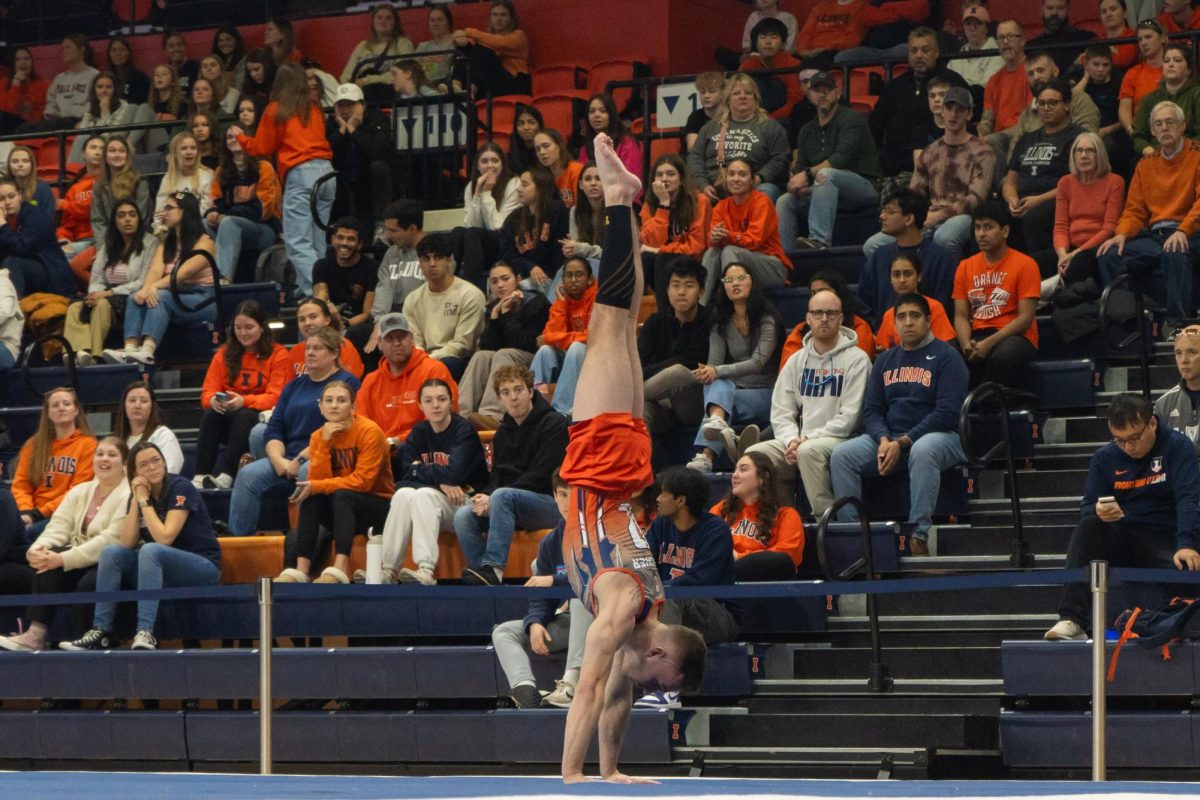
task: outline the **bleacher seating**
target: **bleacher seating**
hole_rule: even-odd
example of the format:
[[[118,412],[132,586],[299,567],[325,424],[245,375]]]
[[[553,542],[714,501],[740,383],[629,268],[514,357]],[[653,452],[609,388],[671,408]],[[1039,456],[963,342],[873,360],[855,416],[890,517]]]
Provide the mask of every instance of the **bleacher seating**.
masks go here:
[[[879,596],[885,655],[897,683],[888,694],[865,696],[869,625],[860,595],[739,601],[740,641],[711,647],[704,688],[678,712],[633,712],[625,754],[646,765],[689,764],[788,770],[795,774],[875,774],[888,763],[910,776],[944,775],[957,770],[980,777],[1077,776],[1090,764],[1090,644],[1036,642],[1051,621],[1057,587],[1018,587],[957,594],[919,592]],[[323,597],[315,586],[311,596],[275,605],[275,637],[325,637],[325,645],[276,649],[272,691],[278,700],[337,698],[334,710],[280,712],[275,719],[276,761],[332,771],[338,764],[409,765],[555,764],[561,755],[562,711],[516,712],[504,707],[509,687],[486,640],[495,624],[524,616],[526,602],[502,594],[485,600],[439,597],[436,588],[417,598]],[[258,638],[257,605],[246,599],[164,602],[157,632],[168,646],[185,639],[188,647],[155,653],[0,653],[0,761],[64,762],[152,762],[220,765],[258,758],[258,718],[247,710],[212,710],[216,701],[254,699],[258,694],[258,651],[215,647],[218,640]],[[710,69],[713,45],[724,45],[750,9],[743,4],[662,0],[521,0],[522,23],[533,45],[533,94],[476,101],[480,121],[491,111],[492,137],[507,148],[518,102],[536,105],[565,135],[578,127],[587,95],[650,67],[658,78]],[[1037,568],[1061,565],[1092,450],[1110,437],[1102,413],[1115,391],[1140,389],[1141,377],[1096,337],[1064,343],[1049,313],[1042,313],[1038,359],[1027,371],[1038,409],[1011,412],[1007,424],[979,417],[973,429],[982,444],[1006,436],[1017,465],[1026,539]],[[943,473],[929,558],[909,556],[906,475],[866,481],[874,571],[887,578],[1008,569],[1013,527],[1008,502],[1015,485],[997,464],[954,468]],[[1116,770],[1193,770],[1200,757],[1200,720],[1189,706],[1200,690],[1200,657],[1195,643],[1184,643],[1164,662],[1158,652],[1126,646],[1109,693],[1116,701],[1108,716],[1110,765]],[[165,392],[182,420],[192,417],[199,398],[198,378],[221,339],[218,324],[173,327],[156,367],[108,366],[79,370],[76,384],[89,411],[111,412],[126,384],[140,375],[178,387]],[[860,243],[879,227],[874,211],[838,216],[834,248],[794,253],[791,286],[767,291],[789,328],[805,318],[811,274],[832,268],[854,285],[862,262]],[[368,14],[349,14],[297,21],[299,48],[335,73],[367,27]],[[222,583],[243,585],[282,569],[282,536],[267,534],[223,541]],[[801,579],[836,577],[862,556],[859,525],[833,524],[826,533],[828,575],[821,574],[815,522],[805,513],[806,550]],[[221,289],[222,319],[243,299],[258,299],[272,320],[292,326],[290,288],[272,282],[238,283]],[[40,397],[10,375],[5,387],[16,395],[0,413],[13,449],[34,433]],[[517,533],[505,572],[511,583],[526,578],[543,531]],[[881,66],[852,70],[848,98],[862,112],[874,107]],[[655,444],[655,467],[678,462],[691,450],[695,429],[673,431]],[[454,582],[465,564],[453,534],[440,535],[437,579]],[[42,179],[56,181],[64,171],[57,137],[34,139]],[[1155,344],[1151,377],[1153,395],[1178,381],[1168,346]],[[1041,32],[1039,2],[1024,0],[1004,10],[1024,24],[1027,42]],[[180,710],[131,710],[108,702],[122,697],[186,702]],[[38,366],[29,371],[36,390],[69,382],[66,367]],[[135,59],[144,66],[160,60],[159,35],[134,36]],[[1093,0],[1071,0],[1072,24],[1099,31]],[[485,24],[486,3],[455,5],[456,27]],[[635,135],[679,134],[633,106]],[[560,656],[533,661],[540,686],[561,675]],[[42,74],[54,74],[59,44],[34,48]],[[228,491],[205,491],[214,518],[228,518]],[[679,138],[651,138],[648,158],[680,150]],[[193,57],[208,51],[212,30],[186,33]],[[411,34],[424,30],[425,8],[399,11]],[[195,427],[178,425],[191,476]],[[36,705],[44,698],[85,701],[81,710]],[[53,629],[56,639],[78,633],[64,612]],[[784,7],[803,19],[813,0],[785,0]],[[366,566],[362,536],[352,551],[350,570]],[[261,24],[244,28],[249,46],[261,44]],[[714,497],[728,489],[727,473],[711,477]],[[961,2],[941,6],[943,18],[959,20]],[[561,36],[563,18],[589,37]],[[0,607],[0,624],[16,626],[14,609]],[[617,91],[619,108],[631,103],[635,89]],[[263,531],[289,525],[279,514]]]

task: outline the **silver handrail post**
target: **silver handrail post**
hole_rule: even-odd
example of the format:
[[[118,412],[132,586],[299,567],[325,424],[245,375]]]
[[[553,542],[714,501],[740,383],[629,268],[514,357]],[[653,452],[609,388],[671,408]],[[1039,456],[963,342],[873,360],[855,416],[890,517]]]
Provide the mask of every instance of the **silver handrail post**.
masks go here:
[[[1106,780],[1106,599],[1108,588],[1108,565],[1106,561],[1091,561],[1090,566],[1090,586],[1093,610],[1092,627],[1093,642],[1092,657],[1092,781],[1102,782]]]
[[[272,579],[268,577],[260,577],[258,587],[258,596],[260,615],[260,775],[272,775],[272,735],[271,730],[272,712],[271,664],[273,639],[272,628]]]

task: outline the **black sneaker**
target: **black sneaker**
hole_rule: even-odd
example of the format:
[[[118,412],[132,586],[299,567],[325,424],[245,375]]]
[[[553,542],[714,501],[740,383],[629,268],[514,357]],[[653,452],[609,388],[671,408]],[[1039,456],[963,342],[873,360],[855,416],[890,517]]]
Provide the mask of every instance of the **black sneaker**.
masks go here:
[[[516,705],[519,709],[527,709],[538,708],[541,706],[542,696],[535,686],[523,684],[513,688],[510,694],[510,698]]]
[[[215,479],[212,475],[204,475],[202,478],[202,488],[206,490],[214,490],[220,488]]]
[[[80,638],[70,642],[61,642],[59,646],[62,650],[73,651],[98,651],[111,649],[110,633],[98,629],[91,629]]]
[[[464,569],[461,578],[462,582],[467,585],[478,586],[493,586],[499,583],[492,568],[487,566],[483,566],[478,569],[468,568]]]
[[[225,521],[219,520],[214,520],[212,523],[214,531],[218,537],[222,537],[227,538],[236,536],[235,534]]]

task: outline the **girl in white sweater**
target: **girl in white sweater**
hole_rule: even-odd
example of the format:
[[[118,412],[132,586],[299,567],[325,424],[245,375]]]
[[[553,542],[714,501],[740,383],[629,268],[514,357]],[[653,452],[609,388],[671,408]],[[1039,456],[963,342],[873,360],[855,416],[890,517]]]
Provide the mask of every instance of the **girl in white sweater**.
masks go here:
[[[115,436],[107,436],[98,443],[93,460],[95,478],[72,488],[54,513],[46,527],[27,552],[26,559],[33,571],[31,594],[56,594],[71,591],[94,592],[99,555],[106,546],[116,544],[129,502],[130,491],[125,468],[128,451],[124,441]],[[45,648],[47,631],[53,619],[56,606],[32,606],[27,611],[28,629],[23,633],[0,638],[0,649],[15,651],[39,651]]]
[[[130,383],[123,394],[114,434],[123,440],[130,450],[141,441],[148,441],[157,445],[162,453],[170,473],[177,474],[183,468],[184,456],[175,433],[161,421],[161,409],[151,385],[145,379]]]

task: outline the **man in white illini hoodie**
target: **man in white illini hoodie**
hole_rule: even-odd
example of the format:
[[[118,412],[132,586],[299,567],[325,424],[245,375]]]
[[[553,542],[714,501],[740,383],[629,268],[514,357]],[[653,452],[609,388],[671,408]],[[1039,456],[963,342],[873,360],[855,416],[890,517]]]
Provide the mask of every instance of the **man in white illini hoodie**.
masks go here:
[[[844,326],[842,305],[837,293],[821,289],[810,298],[806,319],[807,328],[802,347],[788,359],[779,374],[772,394],[771,421],[774,439],[757,444],[748,449],[766,454],[782,473],[785,463],[796,466],[814,515],[821,515],[834,501],[828,467],[830,455],[835,447],[856,433],[860,426],[861,410],[871,366],[869,358],[858,346],[854,329]]]

